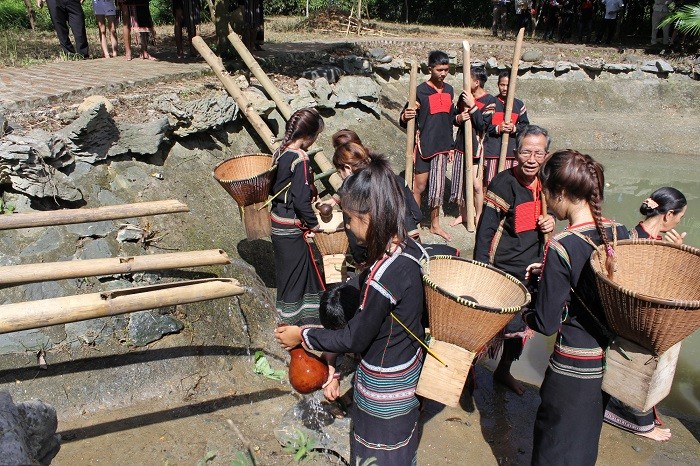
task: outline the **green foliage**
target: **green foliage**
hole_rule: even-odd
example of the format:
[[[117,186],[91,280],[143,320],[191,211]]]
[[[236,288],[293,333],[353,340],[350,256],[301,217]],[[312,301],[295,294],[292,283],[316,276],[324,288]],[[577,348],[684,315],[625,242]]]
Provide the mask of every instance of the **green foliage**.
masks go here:
[[[253,371],[258,374],[262,375],[265,377],[275,380],[281,380],[285,376],[286,372],[285,370],[273,370],[265,356],[263,351],[256,351],[254,358],[254,366]]]
[[[288,453],[293,453],[295,462],[300,462],[305,459],[309,459],[312,455],[317,441],[315,437],[308,435],[300,429],[295,430],[296,437],[287,439],[283,450]]]
[[[254,460],[249,453],[245,452],[238,451],[235,456],[232,462],[232,466],[255,466]]]
[[[197,462],[197,466],[205,466],[212,461],[217,457],[218,453],[217,451],[208,451],[203,458],[202,458]]]
[[[700,36],[700,2],[696,5],[688,5],[681,7],[672,13],[663,20],[659,27],[663,27],[670,24],[675,24],[675,27],[682,33],[695,36]]]

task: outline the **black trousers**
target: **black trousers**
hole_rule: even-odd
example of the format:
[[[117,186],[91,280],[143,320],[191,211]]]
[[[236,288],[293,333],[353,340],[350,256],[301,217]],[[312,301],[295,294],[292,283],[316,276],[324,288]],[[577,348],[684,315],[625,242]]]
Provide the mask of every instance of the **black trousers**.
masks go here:
[[[89,57],[89,53],[85,23],[85,17],[79,0],[47,0],[47,4],[54,28],[58,37],[61,46],[66,53],[82,55],[85,59]],[[75,47],[69,38],[69,26],[73,34],[75,41]]]

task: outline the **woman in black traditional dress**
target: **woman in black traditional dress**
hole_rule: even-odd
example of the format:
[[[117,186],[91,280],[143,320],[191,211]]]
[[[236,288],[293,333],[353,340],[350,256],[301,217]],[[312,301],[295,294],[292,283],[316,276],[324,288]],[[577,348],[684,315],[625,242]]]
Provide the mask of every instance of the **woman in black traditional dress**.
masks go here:
[[[340,330],[288,326],[276,329],[276,338],[287,350],[302,342],[307,349],[339,353],[359,353],[363,356],[355,376],[351,442],[351,464],[374,458],[377,465],[415,465],[419,434],[418,430],[419,404],[415,391],[422,364],[423,352],[417,339],[424,339],[424,329],[421,323],[424,301],[420,262],[428,258],[425,251],[407,235],[403,219],[405,208],[402,189],[385,158],[374,157],[368,167],[346,179],[341,191],[342,207],[349,218],[348,227],[361,242],[367,243],[368,277],[362,285],[360,307],[354,317]]]
[[[277,289],[276,310],[282,323],[295,325],[316,324],[320,322],[318,312],[320,297],[324,289],[323,282],[317,268],[309,245],[305,239],[320,227],[317,218],[312,209],[312,199],[315,195],[314,179],[306,150],[313,144],[324,127],[324,122],[317,110],[310,108],[297,110],[288,120],[283,141],[273,157],[273,164],[277,165],[276,177],[272,187],[272,195],[279,194],[272,200],[271,217],[272,228],[271,235],[275,256],[276,285]]]
[[[604,184],[603,167],[589,156],[572,150],[562,150],[554,153],[539,173],[549,208],[561,220],[566,219],[570,222],[566,230],[552,238],[548,246],[542,268],[538,294],[534,309],[525,312],[524,319],[530,328],[546,335],[557,333],[556,342],[540,391],[541,401],[535,421],[532,464],[537,465],[563,464],[595,465],[603,416],[609,396],[602,391],[605,350],[608,340],[602,308],[589,259],[594,248],[605,243],[607,273],[612,273],[614,264],[613,238],[628,238],[628,232],[624,226],[601,217]]]
[[[670,187],[664,187],[656,190],[641,205],[639,211],[646,218],[630,231],[630,237],[643,239],[664,240],[677,244],[682,244],[687,233],[678,233],[675,228],[684,216],[687,209],[687,201],[684,195],[677,189]],[[619,428],[647,438],[659,441],[668,441],[671,437],[670,429],[657,427],[662,424],[656,414],[656,408],[646,412],[640,411],[626,405],[612,396],[607,405],[605,413],[605,422]],[[665,233],[665,238],[661,236]]]

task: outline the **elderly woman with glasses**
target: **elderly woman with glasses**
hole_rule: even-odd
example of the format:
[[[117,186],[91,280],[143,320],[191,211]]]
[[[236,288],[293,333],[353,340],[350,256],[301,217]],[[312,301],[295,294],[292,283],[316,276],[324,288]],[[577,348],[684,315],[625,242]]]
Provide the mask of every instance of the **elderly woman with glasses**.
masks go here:
[[[541,167],[545,162],[551,140],[546,129],[530,124],[520,132],[514,152],[517,165],[496,175],[489,185],[485,196],[484,209],[477,228],[474,255],[475,260],[488,263],[516,277],[526,285],[526,269],[530,264],[542,261],[546,233],[554,231],[555,219],[542,210],[542,191],[538,176]],[[512,362],[520,357],[524,343],[531,333],[517,316],[504,330],[503,335],[496,340],[489,353],[495,357],[502,341],[503,353],[494,375],[494,379],[521,395],[525,387],[509,373]]]

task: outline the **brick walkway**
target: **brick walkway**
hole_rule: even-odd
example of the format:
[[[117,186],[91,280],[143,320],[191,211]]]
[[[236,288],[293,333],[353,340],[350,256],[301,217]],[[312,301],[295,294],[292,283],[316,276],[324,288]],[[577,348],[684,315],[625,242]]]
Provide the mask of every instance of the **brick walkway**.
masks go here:
[[[53,103],[64,97],[88,95],[156,81],[166,81],[196,76],[209,72],[209,67],[203,62],[178,62],[162,60],[152,61],[137,59],[128,62],[122,57],[111,59],[95,59],[75,61],[60,61],[23,68],[0,67],[0,113],[6,113],[30,110]]]

